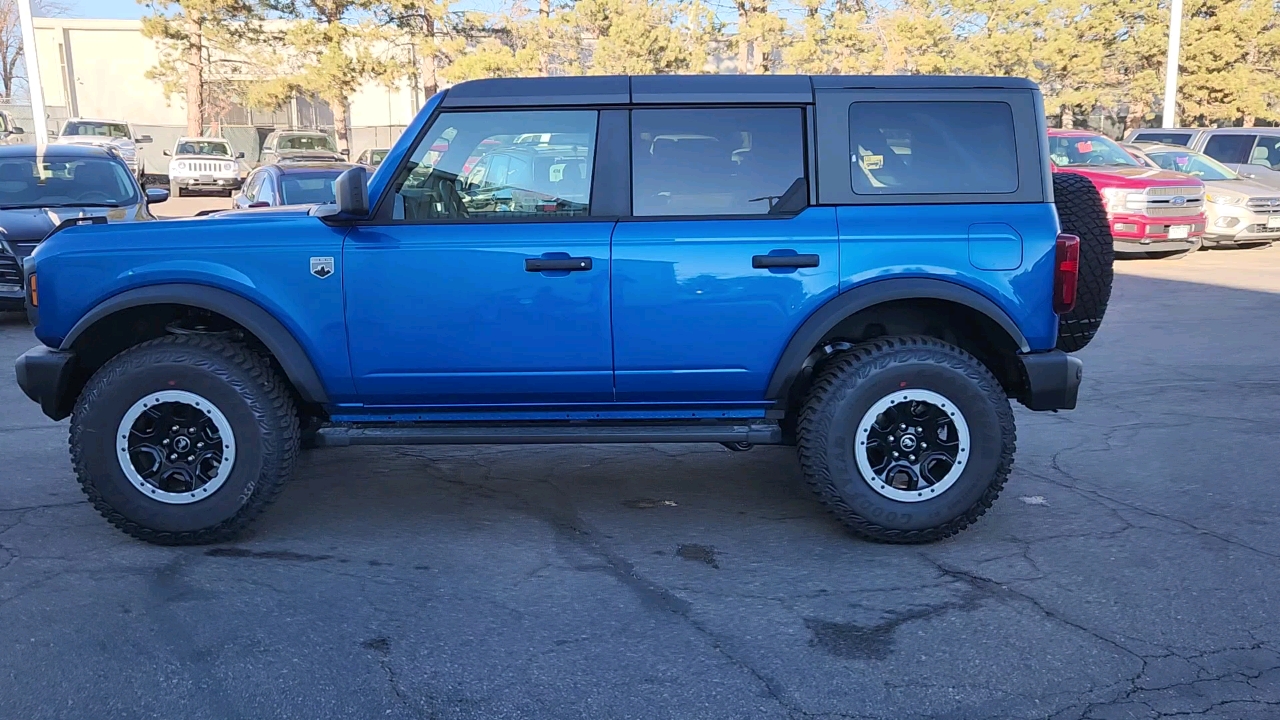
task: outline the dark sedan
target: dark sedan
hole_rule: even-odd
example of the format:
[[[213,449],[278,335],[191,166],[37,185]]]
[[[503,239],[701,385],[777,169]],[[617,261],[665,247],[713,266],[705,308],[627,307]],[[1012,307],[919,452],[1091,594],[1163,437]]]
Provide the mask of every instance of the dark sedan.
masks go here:
[[[233,197],[233,207],[237,209],[332,203],[335,199],[334,182],[342,172],[357,165],[350,163],[328,162],[291,162],[261,166],[254,170],[246,179],[240,193]]]
[[[148,204],[162,202],[168,198],[168,190],[152,189],[144,192],[123,160],[114,151],[91,145],[52,145],[38,158],[33,145],[0,146],[0,310],[21,310],[25,301],[21,263],[56,226],[69,218],[103,216],[110,222],[155,221]]]

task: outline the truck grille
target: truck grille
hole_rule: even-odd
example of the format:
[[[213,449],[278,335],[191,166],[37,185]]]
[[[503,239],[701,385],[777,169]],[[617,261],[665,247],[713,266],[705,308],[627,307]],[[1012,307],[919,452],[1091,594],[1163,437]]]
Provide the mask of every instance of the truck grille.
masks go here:
[[[1145,191],[1148,196],[1157,197],[1163,197],[1182,196],[1189,197],[1194,196],[1199,197],[1203,191],[1202,188],[1191,186],[1186,187],[1155,187],[1149,188]]]
[[[1193,187],[1153,187],[1146,190],[1147,202],[1145,214],[1150,217],[1185,217],[1199,214],[1204,210],[1203,188]]]
[[[185,161],[186,169],[191,172],[208,173],[227,172],[233,169],[230,163],[203,161]]]
[[[1248,201],[1247,206],[1250,210],[1263,213],[1275,213],[1280,212],[1280,197],[1274,198],[1252,198]]]
[[[21,267],[18,259],[11,255],[0,252],[0,284],[9,285],[23,285],[23,281],[21,275]]]

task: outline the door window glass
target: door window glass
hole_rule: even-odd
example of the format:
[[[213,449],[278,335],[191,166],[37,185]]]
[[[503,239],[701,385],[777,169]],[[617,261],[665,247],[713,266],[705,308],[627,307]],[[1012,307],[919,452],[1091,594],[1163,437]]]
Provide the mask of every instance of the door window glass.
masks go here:
[[[261,185],[265,173],[261,172],[256,172],[249,177],[243,192],[244,197],[250,202],[254,201]]]
[[[265,202],[275,206],[276,202],[274,188],[274,182],[268,173],[264,173],[258,194],[255,200],[261,202]]]
[[[904,102],[860,102],[852,104],[849,111],[853,192],[866,195],[930,194],[1000,194],[1017,192],[1018,186],[1018,168],[1012,108],[1003,102]]]
[[[596,111],[519,111],[503,112],[445,113],[438,118],[410,155],[410,159],[391,186],[394,200],[392,215],[394,221],[530,219],[583,216],[588,215],[596,132]]]
[[[1271,169],[1280,169],[1280,136],[1259,136],[1255,146],[1251,152],[1249,163]]]
[[[1227,134],[1212,135],[1206,143],[1204,150],[1205,154],[1220,162],[1230,164],[1242,164],[1250,162],[1250,154],[1257,136],[1251,135]]]
[[[633,212],[637,216],[693,216],[778,214],[801,209],[807,205],[807,186],[805,179],[803,116],[799,108],[762,108],[754,109],[699,109],[637,110],[632,113]]]

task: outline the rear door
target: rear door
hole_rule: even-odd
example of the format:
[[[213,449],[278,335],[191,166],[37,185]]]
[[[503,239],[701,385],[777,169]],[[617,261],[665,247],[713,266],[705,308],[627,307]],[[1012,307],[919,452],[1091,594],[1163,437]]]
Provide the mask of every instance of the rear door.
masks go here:
[[[834,209],[811,207],[806,108],[796,107],[677,107],[636,109],[631,112],[631,213],[619,222],[613,234],[612,298],[616,393],[620,402],[759,403],[783,348],[806,317],[837,291],[838,248]]]

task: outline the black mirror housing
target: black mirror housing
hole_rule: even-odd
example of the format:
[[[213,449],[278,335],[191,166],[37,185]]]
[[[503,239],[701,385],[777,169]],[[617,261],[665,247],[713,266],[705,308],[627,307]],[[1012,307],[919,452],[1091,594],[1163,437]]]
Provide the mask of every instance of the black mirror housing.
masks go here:
[[[145,190],[145,195],[148,205],[162,203],[168,200],[170,196],[168,189],[158,188],[150,188]]]
[[[360,165],[344,171],[334,182],[335,204],[319,206],[314,212],[316,216],[330,220],[345,220],[366,218],[369,212],[368,177],[367,169]]]
[[[148,135],[143,135],[136,138],[135,141],[136,144],[142,144],[149,143],[153,142],[153,138]]]
[[[238,159],[243,159],[247,156],[245,154],[242,150],[241,152],[236,153],[235,158]]]
[[[172,155],[171,151],[167,149],[162,151],[162,155],[167,157],[171,157]]]
[[[15,126],[10,130],[14,134],[19,134],[17,135],[25,134],[25,130],[19,126]]]

